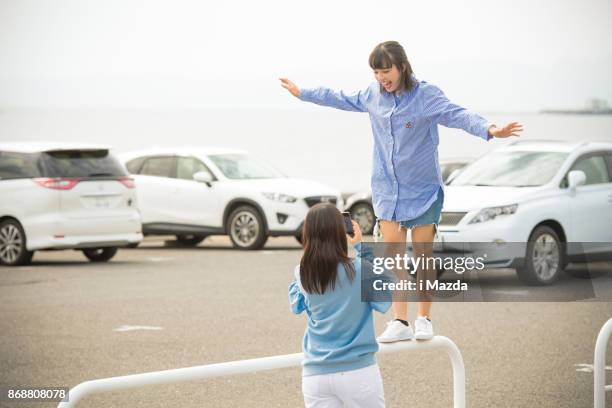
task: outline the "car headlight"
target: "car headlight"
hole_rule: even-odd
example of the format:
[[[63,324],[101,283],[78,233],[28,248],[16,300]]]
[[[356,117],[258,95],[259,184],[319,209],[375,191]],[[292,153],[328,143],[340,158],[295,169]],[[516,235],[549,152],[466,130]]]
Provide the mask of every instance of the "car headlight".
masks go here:
[[[518,207],[518,204],[512,204],[512,205],[484,208],[469,222],[470,224],[475,223],[484,222],[492,220],[499,216],[504,215],[510,215],[515,213]]]
[[[297,201],[297,198],[290,195],[283,194],[281,193],[263,192],[262,194],[267,198],[271,200],[276,201],[287,203],[293,203]]]

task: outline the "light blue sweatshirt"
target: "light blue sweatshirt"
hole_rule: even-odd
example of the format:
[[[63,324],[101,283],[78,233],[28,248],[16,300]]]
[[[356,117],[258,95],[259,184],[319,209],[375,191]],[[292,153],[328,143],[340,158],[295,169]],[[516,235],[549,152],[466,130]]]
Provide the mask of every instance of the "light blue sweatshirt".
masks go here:
[[[376,363],[375,357],[378,347],[375,337],[372,310],[384,313],[390,308],[392,302],[361,302],[362,293],[361,268],[362,258],[369,254],[362,254],[361,242],[354,246],[358,256],[352,260],[355,271],[353,281],[349,280],[344,266],[339,264],[335,289],[328,288],[323,295],[306,293],[300,283],[299,266],[295,269],[295,279],[289,286],[289,301],[292,312],[297,315],[306,310],[308,321],[303,340],[303,376],[326,374],[363,368]]]

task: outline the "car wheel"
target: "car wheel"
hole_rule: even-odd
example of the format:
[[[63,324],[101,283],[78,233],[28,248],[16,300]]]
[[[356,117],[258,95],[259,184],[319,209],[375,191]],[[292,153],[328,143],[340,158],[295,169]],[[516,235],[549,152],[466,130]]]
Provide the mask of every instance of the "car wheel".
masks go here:
[[[186,234],[184,235],[177,235],[176,237],[176,241],[179,245],[186,246],[196,246],[206,238],[206,235]]]
[[[92,262],[106,262],[113,258],[117,252],[117,247],[105,247],[103,248],[98,248],[84,249],[83,252],[86,257]]]
[[[559,278],[564,264],[564,252],[562,248],[561,242],[557,234],[552,228],[545,226],[540,226],[535,229],[528,240],[524,266],[517,269],[517,276],[525,283],[531,285],[550,285]]]
[[[18,221],[9,219],[0,223],[0,264],[10,266],[24,265],[29,264],[33,256],[34,251],[28,251],[26,245],[26,237],[22,227]]]
[[[372,206],[366,203],[358,203],[351,207],[350,212],[352,220],[353,219],[358,223],[363,234],[368,235],[372,234],[376,220]]]
[[[140,244],[140,242],[135,242],[137,243],[131,243],[127,245],[127,248],[131,248],[132,249],[137,248]]]
[[[265,231],[262,217],[256,209],[250,206],[240,206],[231,213],[228,220],[227,230],[234,247],[242,249],[254,250],[263,247],[268,238]]]

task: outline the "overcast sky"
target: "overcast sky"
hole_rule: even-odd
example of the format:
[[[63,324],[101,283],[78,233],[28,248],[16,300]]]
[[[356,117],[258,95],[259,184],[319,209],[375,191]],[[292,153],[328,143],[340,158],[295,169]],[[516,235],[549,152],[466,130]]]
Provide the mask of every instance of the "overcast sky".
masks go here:
[[[325,85],[337,89],[354,90],[366,87],[373,78],[366,58],[378,42],[393,39],[403,44],[418,78],[439,85],[453,101],[476,109],[489,110],[531,111],[546,107],[580,107],[587,98],[596,97],[612,101],[612,0],[569,1],[565,0],[513,1],[338,1],[334,0],[299,2],[275,1],[174,1],[0,0],[0,107],[97,107],[178,108],[227,107],[308,109],[279,87],[277,78],[285,75],[302,87]]]

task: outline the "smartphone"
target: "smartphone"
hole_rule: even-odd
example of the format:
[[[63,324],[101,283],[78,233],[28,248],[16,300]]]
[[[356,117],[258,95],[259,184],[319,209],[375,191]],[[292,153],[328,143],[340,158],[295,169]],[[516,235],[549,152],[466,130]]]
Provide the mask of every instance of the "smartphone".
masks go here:
[[[351,216],[349,212],[342,212],[345,224],[345,228],[347,233],[350,237],[354,237],[354,233]]]

